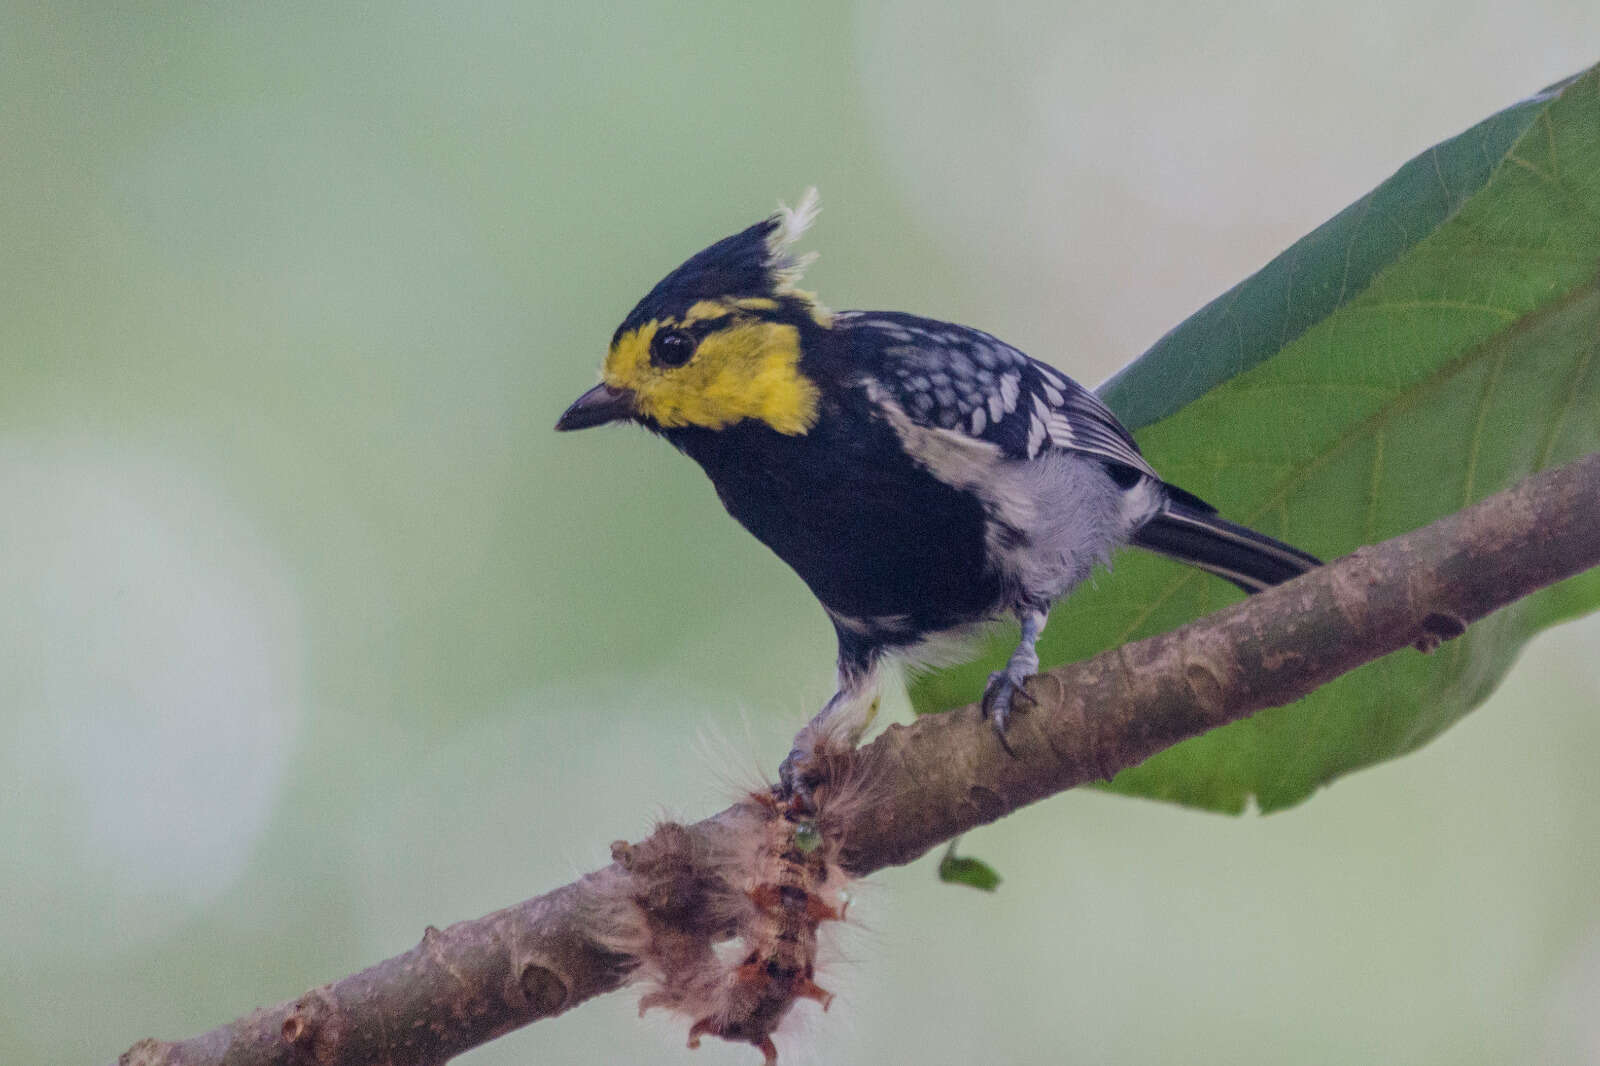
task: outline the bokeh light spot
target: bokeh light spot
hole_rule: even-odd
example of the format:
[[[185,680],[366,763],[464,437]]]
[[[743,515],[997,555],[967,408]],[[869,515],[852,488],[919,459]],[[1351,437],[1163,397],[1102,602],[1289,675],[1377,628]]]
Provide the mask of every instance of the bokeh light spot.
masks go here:
[[[10,738],[0,751],[7,792],[0,834],[0,865],[17,864],[0,941],[7,953],[57,938],[87,944],[99,933],[124,944],[156,933],[215,897],[239,874],[272,810],[300,719],[301,655],[295,596],[289,577],[224,493],[184,467],[154,454],[133,454],[109,441],[66,443],[0,438],[0,591],[7,606],[0,614],[0,721]]]

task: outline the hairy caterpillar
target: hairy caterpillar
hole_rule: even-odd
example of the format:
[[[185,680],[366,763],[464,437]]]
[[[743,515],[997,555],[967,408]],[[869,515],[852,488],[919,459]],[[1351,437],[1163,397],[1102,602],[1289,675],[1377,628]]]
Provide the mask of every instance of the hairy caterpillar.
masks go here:
[[[634,979],[648,986],[640,1001],[640,1014],[659,1005],[692,1020],[687,1045],[695,1049],[706,1034],[755,1046],[772,1066],[778,1058],[772,1035],[798,1000],[813,999],[826,1010],[833,997],[815,982],[820,925],[844,919],[848,879],[839,866],[838,811],[843,790],[823,788],[814,793],[814,809],[795,798],[764,791],[750,794],[734,809],[738,816],[724,844],[706,845],[677,823],[665,823],[641,845],[615,844],[613,854],[629,873],[628,912],[618,924],[623,931],[614,946],[636,960]]]

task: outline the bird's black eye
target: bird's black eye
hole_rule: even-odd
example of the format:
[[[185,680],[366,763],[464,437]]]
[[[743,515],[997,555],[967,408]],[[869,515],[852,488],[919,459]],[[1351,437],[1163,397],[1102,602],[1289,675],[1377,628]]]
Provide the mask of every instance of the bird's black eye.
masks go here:
[[[652,364],[659,367],[668,368],[680,367],[687,363],[693,355],[697,345],[693,338],[688,334],[679,330],[669,329],[657,332],[652,339],[650,349]]]

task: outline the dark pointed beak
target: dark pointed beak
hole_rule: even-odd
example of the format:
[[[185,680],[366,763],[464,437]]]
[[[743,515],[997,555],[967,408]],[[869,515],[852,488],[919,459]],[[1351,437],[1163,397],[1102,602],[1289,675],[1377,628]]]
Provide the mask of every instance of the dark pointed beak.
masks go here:
[[[567,431],[587,428],[633,417],[636,412],[634,395],[631,391],[602,384],[587,391],[571,404],[558,420],[555,426],[556,431]]]

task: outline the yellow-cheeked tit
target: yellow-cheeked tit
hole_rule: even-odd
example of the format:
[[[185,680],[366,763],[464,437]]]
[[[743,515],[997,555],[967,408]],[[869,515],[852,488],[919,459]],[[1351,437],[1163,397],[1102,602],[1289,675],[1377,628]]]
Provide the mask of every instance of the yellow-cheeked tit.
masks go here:
[[[795,285],[806,261],[788,250],[816,214],[814,190],[793,210],[786,209],[695,254],[656,285],[624,319],[612,338],[601,384],[580,396],[559,418],[559,431],[630,420],[660,435],[702,466],[729,513],[794,569],[822,603],[838,638],[838,691],[800,736],[782,772],[789,787],[825,731],[875,704],[877,666],[889,655],[915,659],[934,642],[1009,613],[1021,622],[1021,639],[1005,668],[991,675],[982,704],[1002,737],[1022,682],[1039,668],[1035,646],[1052,603],[1078,585],[1119,545],[1130,544],[1195,565],[1254,593],[1320,565],[1314,556],[1222,518],[1202,500],[1163,481],[1142,456],[1131,435],[1094,394],[1052,367],[976,329],[896,312],[827,310]]]

